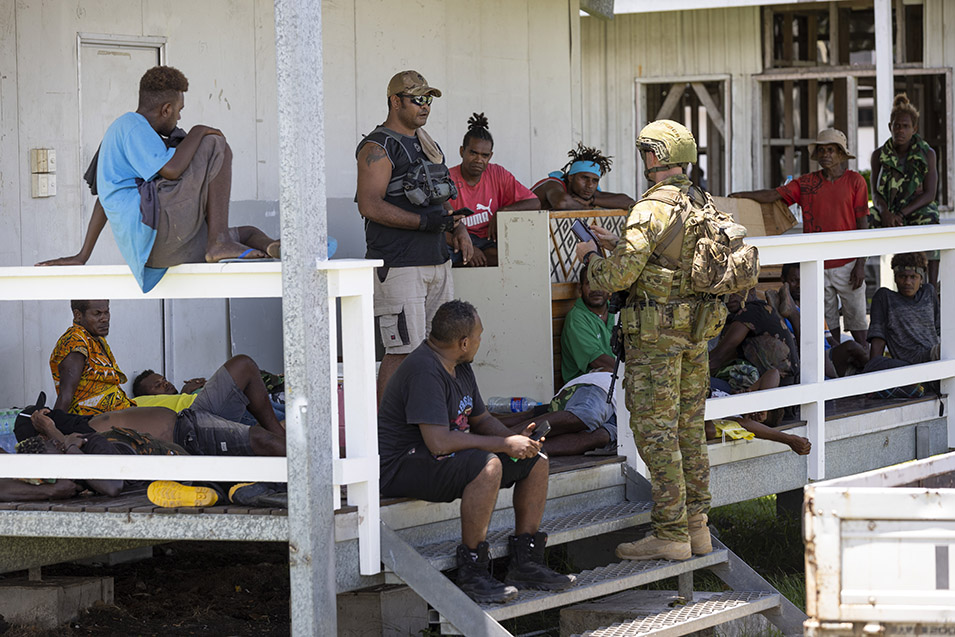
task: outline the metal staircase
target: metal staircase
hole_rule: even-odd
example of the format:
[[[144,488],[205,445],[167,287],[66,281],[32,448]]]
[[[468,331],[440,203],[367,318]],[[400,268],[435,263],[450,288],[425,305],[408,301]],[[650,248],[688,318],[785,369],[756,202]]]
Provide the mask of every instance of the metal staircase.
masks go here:
[[[434,608],[441,617],[441,633],[480,636],[509,636],[500,621],[601,597],[675,576],[686,604],[653,615],[594,629],[584,634],[598,636],[649,635],[682,635],[760,612],[786,635],[802,635],[803,613],[714,537],[714,552],[680,562],[661,560],[638,562],[624,560],[577,573],[576,585],[562,592],[522,591],[510,603],[481,605],[472,601],[441,571],[453,568],[455,548],[460,542],[457,527],[444,525],[438,533],[428,531],[429,523],[396,530],[383,521],[381,530],[382,562],[395,579],[405,583]],[[549,534],[548,545],[552,546],[646,524],[650,521],[651,502],[626,500],[625,492],[636,493],[645,490],[646,482],[617,490],[616,501],[609,501],[607,492],[587,506],[587,491],[573,492],[575,483],[584,486],[590,481],[583,475],[578,479],[564,475],[553,490],[541,529]],[[708,568],[732,590],[704,600],[693,600],[693,571]],[[507,556],[507,537],[512,532],[511,519],[497,511],[487,538],[492,558]],[[629,474],[625,480],[640,481],[641,477]]]

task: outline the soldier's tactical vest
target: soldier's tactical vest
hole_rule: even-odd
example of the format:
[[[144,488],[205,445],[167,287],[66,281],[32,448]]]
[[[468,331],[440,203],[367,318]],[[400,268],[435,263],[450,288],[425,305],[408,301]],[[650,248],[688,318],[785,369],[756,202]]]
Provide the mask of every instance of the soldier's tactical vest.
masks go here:
[[[726,310],[719,296],[748,289],[757,283],[759,270],[757,248],[745,244],[746,229],[726,213],[717,209],[708,193],[692,186],[685,192],[676,186],[651,189],[643,198],[671,205],[677,214],[665,232],[638,279],[631,288],[629,298],[634,310],[622,316],[625,331],[639,332],[642,340],[653,343],[660,328],[691,333],[694,340],[704,340],[717,336],[725,322]]]

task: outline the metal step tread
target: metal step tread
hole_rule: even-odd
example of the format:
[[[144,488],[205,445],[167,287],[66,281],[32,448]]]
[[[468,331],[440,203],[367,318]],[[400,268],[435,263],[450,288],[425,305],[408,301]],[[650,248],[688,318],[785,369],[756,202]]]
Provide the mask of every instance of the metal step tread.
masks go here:
[[[578,573],[575,585],[565,591],[557,592],[522,590],[515,599],[504,605],[482,603],[481,608],[498,621],[589,600],[647,584],[684,573],[726,562],[728,558],[727,550],[715,550],[710,553],[683,561],[654,560],[642,561],[625,560]]]
[[[622,637],[651,636],[658,637],[684,635],[688,633],[719,625],[725,622],[768,610],[780,604],[780,593],[768,591],[728,591],[709,599],[694,602],[653,615],[592,630],[574,637]]]
[[[652,502],[625,502],[608,506],[592,508],[573,513],[543,519],[539,529],[549,534],[547,545],[552,546],[588,537],[592,537],[613,531],[649,523]],[[417,546],[414,542],[415,533],[413,529],[404,529],[398,533],[404,539],[410,543],[440,571],[455,567],[455,555],[457,547],[461,542],[460,538]],[[508,554],[508,536],[514,533],[512,528],[489,529],[486,540],[490,546],[490,554],[492,558],[502,557]]]

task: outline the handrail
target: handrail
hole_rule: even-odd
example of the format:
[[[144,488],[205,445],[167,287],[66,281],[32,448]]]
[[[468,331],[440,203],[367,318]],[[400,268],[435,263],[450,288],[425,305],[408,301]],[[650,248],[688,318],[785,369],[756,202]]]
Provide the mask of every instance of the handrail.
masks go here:
[[[340,487],[348,484],[348,503],[359,508],[360,571],[366,576],[380,571],[378,496],[378,465],[373,324],[372,269],[382,263],[371,259],[318,260],[315,268],[328,274],[328,311],[330,323],[331,383],[327,396],[331,404],[333,446],[329,451],[334,467],[334,506],[340,507]],[[253,262],[245,263],[189,264],[173,267],[149,294],[141,293],[127,266],[0,267],[0,300],[64,300],[80,297],[117,299],[282,297],[281,262]],[[289,444],[286,457],[220,457],[162,456],[4,455],[0,468],[0,477],[95,479],[154,479],[288,482],[288,457],[308,451]],[[347,447],[345,457],[339,458],[338,434],[336,306],[340,303],[342,312],[343,356]],[[290,433],[288,440],[298,439]]]
[[[747,241],[758,248],[761,265],[773,265],[799,261],[801,277],[800,339],[801,369],[800,383],[796,385],[708,400],[705,415],[709,419],[793,405],[801,405],[801,418],[807,422],[807,433],[812,446],[808,459],[808,477],[814,481],[825,478],[825,401],[926,381],[941,380],[943,393],[950,394],[955,388],[955,296],[943,287],[941,297],[941,359],[937,361],[825,381],[824,370],[823,262],[827,259],[845,258],[941,249],[941,273],[955,273],[955,225],[929,226],[861,230],[832,233],[794,234],[752,238]],[[955,441],[955,417],[949,409],[947,416],[948,441]],[[950,278],[942,274],[943,285]]]

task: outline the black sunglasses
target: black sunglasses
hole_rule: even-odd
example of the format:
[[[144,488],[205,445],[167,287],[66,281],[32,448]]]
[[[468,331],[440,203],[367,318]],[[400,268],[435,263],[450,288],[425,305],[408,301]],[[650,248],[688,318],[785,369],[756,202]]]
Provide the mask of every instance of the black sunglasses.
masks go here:
[[[403,98],[407,98],[414,104],[420,107],[420,106],[431,105],[434,98],[432,95],[421,95],[415,96],[407,94],[403,94],[399,93],[398,96]]]

